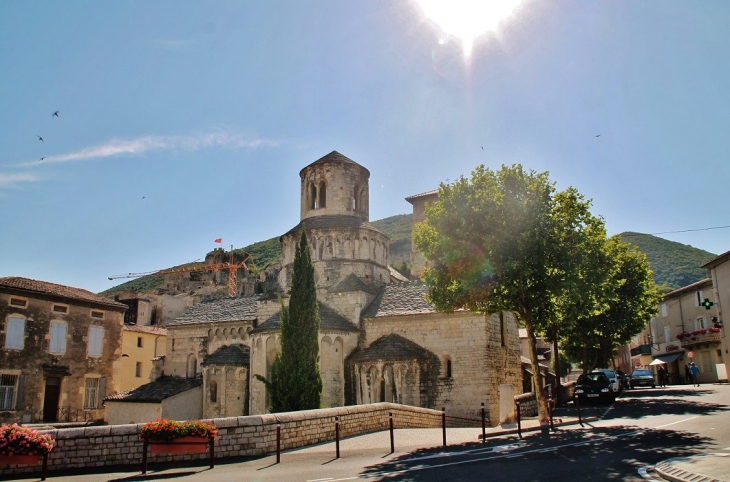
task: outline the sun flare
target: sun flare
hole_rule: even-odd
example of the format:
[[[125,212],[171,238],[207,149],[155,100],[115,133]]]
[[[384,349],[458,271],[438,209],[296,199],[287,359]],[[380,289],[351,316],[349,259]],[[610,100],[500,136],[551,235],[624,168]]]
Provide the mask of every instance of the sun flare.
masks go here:
[[[415,0],[422,10],[425,16],[438,25],[444,33],[459,38],[463,45],[464,55],[470,56],[475,39],[486,32],[495,30],[502,21],[511,15],[522,0]]]

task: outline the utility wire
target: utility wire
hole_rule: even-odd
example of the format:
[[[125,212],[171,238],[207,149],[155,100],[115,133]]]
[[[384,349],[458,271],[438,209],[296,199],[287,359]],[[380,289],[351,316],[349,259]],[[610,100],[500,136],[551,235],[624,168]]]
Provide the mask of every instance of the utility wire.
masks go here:
[[[671,234],[674,233],[680,233],[691,232],[711,230],[718,229],[730,228],[730,224],[725,226],[719,226],[703,228],[691,229],[674,231],[670,231],[653,233],[647,233],[650,235]],[[627,234],[623,236],[632,236],[645,235],[642,233],[635,233],[633,234]]]

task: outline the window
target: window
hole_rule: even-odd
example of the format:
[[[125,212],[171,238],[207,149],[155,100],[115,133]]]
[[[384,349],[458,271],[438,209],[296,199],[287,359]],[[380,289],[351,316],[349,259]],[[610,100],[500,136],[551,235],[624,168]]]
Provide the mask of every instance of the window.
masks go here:
[[[87,352],[89,356],[101,356],[103,352],[103,345],[102,345],[104,329],[98,326],[90,326],[88,336],[88,347]]]
[[[16,387],[19,377],[18,375],[2,374],[0,377],[0,410],[14,410],[15,406],[14,403],[14,399],[16,391]]]
[[[7,320],[5,334],[5,349],[11,349],[22,350],[24,347],[24,337],[25,319],[11,316]]]
[[[50,325],[50,338],[49,353],[62,354],[66,352],[66,337],[67,327],[66,323],[58,321],[52,321]]]
[[[209,386],[210,392],[210,402],[212,403],[216,403],[217,401],[217,382],[215,381],[211,381]]]
[[[451,357],[447,355],[443,357],[443,376],[447,378],[451,378],[452,376],[452,362]]]
[[[501,346],[506,346],[506,334],[505,327],[504,312],[500,312],[499,317],[500,324]]]
[[[104,313],[105,312],[101,311],[92,310],[90,315],[91,315],[92,318],[99,319],[103,319],[104,317]]]
[[[136,362],[135,369],[135,377],[139,378],[141,377],[142,367],[142,362]]]
[[[667,317],[668,315],[667,305],[666,303],[662,303],[661,306],[661,311],[662,317]]]
[[[62,305],[54,304],[52,308],[53,313],[67,314],[69,309],[67,305]]]
[[[28,303],[26,299],[11,297],[9,303],[10,306],[22,308],[26,308]]]
[[[100,378],[87,378],[85,383],[84,406],[85,409],[94,409],[98,408],[99,390],[99,386]]]
[[[670,327],[665,325],[664,330],[665,343],[669,343],[672,341],[670,337]]]
[[[143,347],[143,342],[142,337],[137,337],[137,347]]]
[[[319,186],[319,199],[318,208],[326,208],[326,186],[325,182],[321,182]]]

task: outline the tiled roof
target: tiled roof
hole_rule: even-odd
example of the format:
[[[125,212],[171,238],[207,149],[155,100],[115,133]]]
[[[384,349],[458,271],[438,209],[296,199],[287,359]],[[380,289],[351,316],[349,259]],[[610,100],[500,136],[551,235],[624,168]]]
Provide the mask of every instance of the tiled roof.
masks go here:
[[[203,301],[194,306],[166,326],[192,324],[250,320],[255,320],[257,316],[257,303],[258,295],[248,295],[234,298],[225,298],[213,300]]]
[[[376,340],[367,348],[354,354],[350,359],[354,361],[375,360],[396,360],[419,359],[428,359],[435,356],[433,353],[408,339],[396,334],[391,334],[382,337]]]
[[[395,282],[407,282],[410,280],[404,276],[394,268],[389,265],[388,264],[388,268],[391,279]]]
[[[345,318],[334,311],[323,303],[318,303],[320,320],[320,331],[358,331],[358,328]],[[253,333],[267,331],[280,330],[281,311],[278,312],[250,332]]]
[[[351,164],[359,167],[365,170],[369,174],[368,170],[356,162],[340,153],[335,150],[329,153],[317,160],[307,166],[300,171],[300,178],[302,175],[303,171],[310,167],[321,164],[328,163],[338,163]]]
[[[686,286],[682,287],[670,292],[663,295],[663,300],[671,299],[679,295],[694,292],[692,291],[697,291],[702,288],[712,286],[712,278],[706,278]]]
[[[435,313],[438,311],[424,299],[429,289],[425,284],[418,282],[409,282],[407,283],[394,283],[381,287],[381,291],[371,304],[367,307],[362,316],[368,318],[386,316],[392,316]]]
[[[359,217],[347,215],[324,215],[306,218],[286,233],[281,237],[291,234],[296,233],[301,231],[303,225],[307,230],[316,229],[339,228],[351,228],[366,229],[384,234],[373,225]]]
[[[219,348],[215,353],[205,358],[201,365],[221,365],[248,366],[250,362],[250,351],[248,347],[244,345],[237,344],[233,345],[230,345]]]
[[[436,190],[433,190],[418,194],[407,197],[405,199],[407,202],[412,203],[411,201],[418,198],[431,196],[438,195],[439,189],[434,189]]]
[[[712,259],[701,266],[702,268],[711,269],[727,261],[730,257],[730,251],[721,254]]]
[[[146,384],[129,391],[116,394],[106,398],[105,400],[121,402],[133,402],[156,403],[162,402],[165,399],[199,386],[203,383],[201,378],[187,378],[171,376],[163,376],[150,383]]]
[[[377,294],[378,290],[377,288],[366,283],[352,272],[347,277],[332,287],[327,291],[335,293],[342,292],[363,291],[372,294]]]
[[[125,324],[123,328],[124,331],[127,331],[140,333],[144,333],[163,336],[167,335],[167,329],[156,326],[132,325]]]
[[[103,297],[86,290],[53,283],[26,278],[13,276],[0,278],[0,289],[5,288],[10,288],[35,293],[55,296],[68,299],[84,301],[113,307],[126,309],[127,305]]]

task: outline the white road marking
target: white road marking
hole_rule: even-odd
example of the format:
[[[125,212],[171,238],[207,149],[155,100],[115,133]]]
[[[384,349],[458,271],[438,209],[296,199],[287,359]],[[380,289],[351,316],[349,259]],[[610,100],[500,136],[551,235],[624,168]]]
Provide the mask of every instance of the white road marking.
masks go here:
[[[314,479],[307,480],[307,482],[319,482],[330,481],[335,480],[331,477],[328,478]],[[344,479],[340,479],[338,480],[342,480]]]
[[[699,417],[697,416],[693,416],[695,417],[692,417],[678,421],[671,423],[655,427],[653,428],[662,428],[677,424],[687,421],[697,418]]]
[[[653,466],[643,466],[645,467],[640,467],[638,470],[639,475],[644,479],[647,480],[655,481],[657,480],[648,473],[648,470],[653,468]]]

